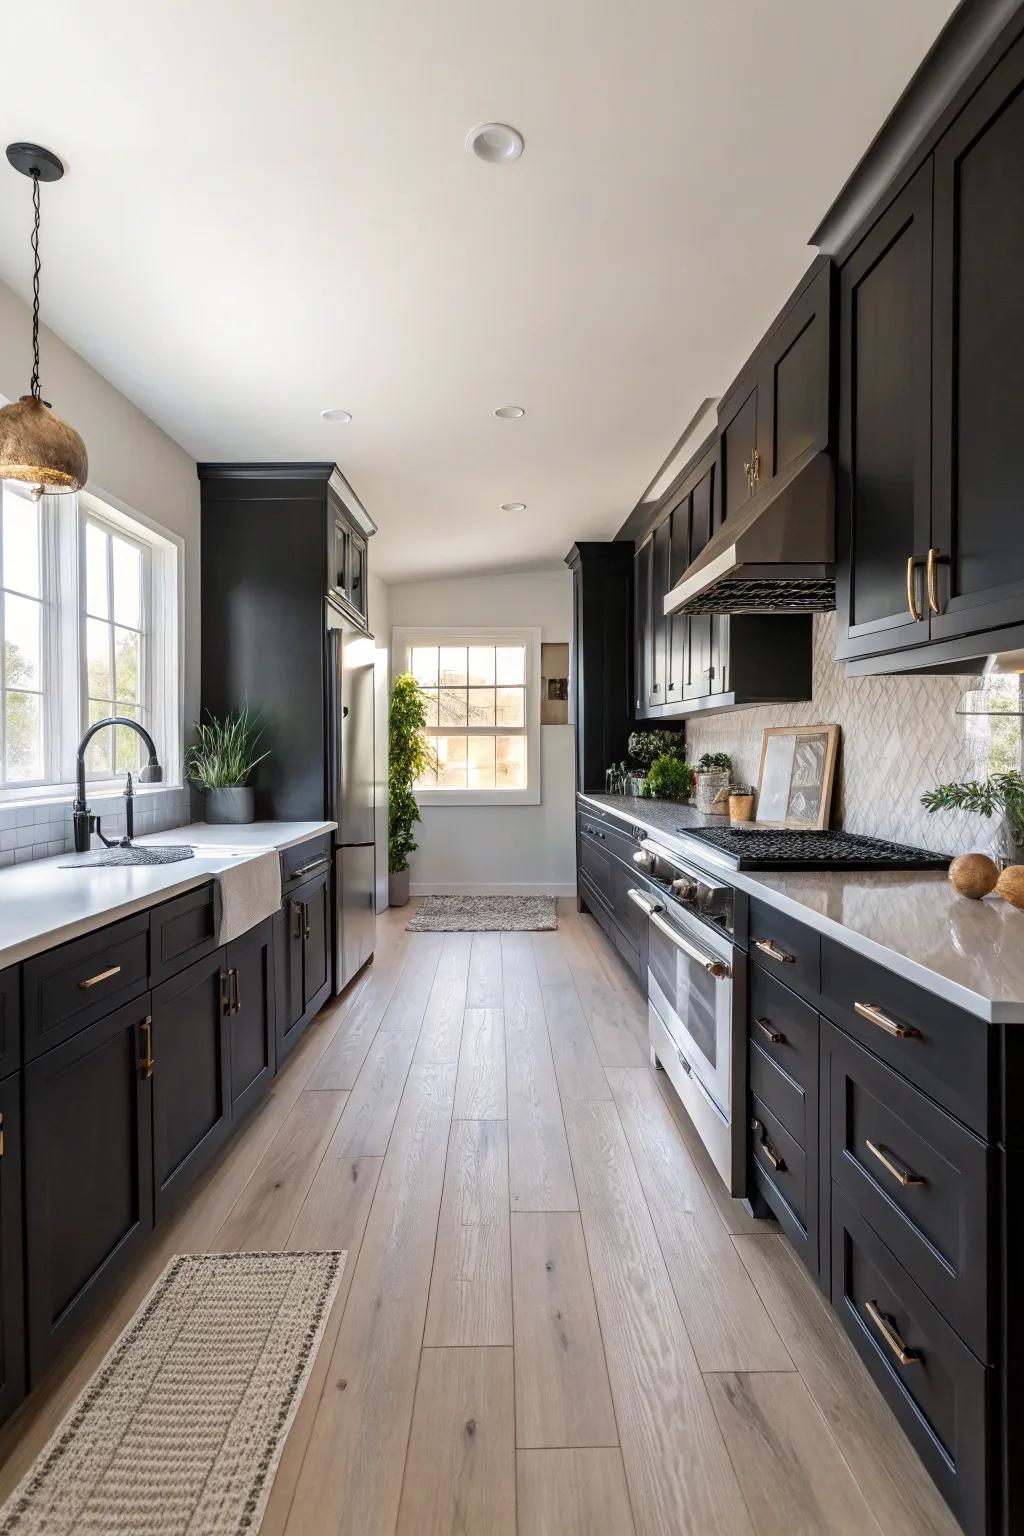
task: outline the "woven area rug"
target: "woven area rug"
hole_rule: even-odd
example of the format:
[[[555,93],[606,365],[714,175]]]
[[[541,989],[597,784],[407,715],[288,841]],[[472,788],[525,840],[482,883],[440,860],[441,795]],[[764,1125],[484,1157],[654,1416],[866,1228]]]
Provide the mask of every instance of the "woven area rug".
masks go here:
[[[407,925],[407,930],[434,932],[537,931],[557,929],[556,902],[553,896],[487,896],[435,895],[422,898],[419,908]]]
[[[224,1536],[258,1532],[283,1447],[309,1377],[345,1266],[346,1252],[244,1253],[175,1256],[0,1514],[1,1536],[173,1536]]]

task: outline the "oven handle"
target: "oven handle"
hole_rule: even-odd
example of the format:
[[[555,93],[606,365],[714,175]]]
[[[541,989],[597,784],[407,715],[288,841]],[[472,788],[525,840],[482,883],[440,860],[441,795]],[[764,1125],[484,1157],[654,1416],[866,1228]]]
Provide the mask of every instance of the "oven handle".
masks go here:
[[[717,980],[727,979],[730,975],[730,968],[728,964],[717,957],[702,950],[687,939],[676,929],[655,912],[650,912],[650,920],[674,945],[703,966],[707,973]]]
[[[628,898],[650,918],[654,913],[663,910],[663,905],[634,888],[629,888],[626,893]]]

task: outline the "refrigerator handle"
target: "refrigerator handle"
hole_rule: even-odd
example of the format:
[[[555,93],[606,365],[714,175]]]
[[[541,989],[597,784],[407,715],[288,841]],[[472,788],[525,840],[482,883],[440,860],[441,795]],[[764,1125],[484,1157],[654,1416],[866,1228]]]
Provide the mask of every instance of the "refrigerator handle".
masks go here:
[[[340,783],[342,755],[341,750],[342,713],[340,680],[341,631],[330,626],[326,632],[327,660],[327,721],[328,731],[326,817],[341,825],[341,804]]]

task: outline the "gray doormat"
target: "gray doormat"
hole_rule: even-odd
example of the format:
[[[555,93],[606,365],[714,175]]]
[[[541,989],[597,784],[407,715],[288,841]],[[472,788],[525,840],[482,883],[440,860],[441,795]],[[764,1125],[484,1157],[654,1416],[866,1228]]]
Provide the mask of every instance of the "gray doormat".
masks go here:
[[[407,930],[435,932],[537,931],[557,929],[556,900],[551,896],[491,896],[435,895],[422,898],[419,908],[407,925]]]
[[[283,1447],[310,1374],[345,1266],[346,1252],[244,1253],[175,1256],[0,1513],[0,1536],[57,1536],[86,1531],[94,1536],[226,1536],[259,1530]]]

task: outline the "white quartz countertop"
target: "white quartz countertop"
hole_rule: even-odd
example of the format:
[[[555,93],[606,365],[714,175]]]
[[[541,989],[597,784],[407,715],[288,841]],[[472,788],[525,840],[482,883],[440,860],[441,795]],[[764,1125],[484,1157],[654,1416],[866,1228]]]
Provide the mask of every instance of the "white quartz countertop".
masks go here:
[[[135,839],[139,845],[189,844],[197,849],[196,857],[172,864],[99,868],[87,865],[70,869],[77,856],[72,853],[26,863],[0,871],[0,969],[206,883],[232,864],[266,851],[286,849],[335,828],[334,822],[265,822],[242,826],[214,827],[199,823]]]
[[[715,858],[713,849],[685,836],[687,827],[726,824],[721,817],[706,817],[686,806],[622,796],[588,795],[580,798],[644,828],[672,848],[726,877],[728,882],[990,1023],[1024,1023],[1024,914],[995,896],[976,901],[958,895],[943,872],[740,871]]]

